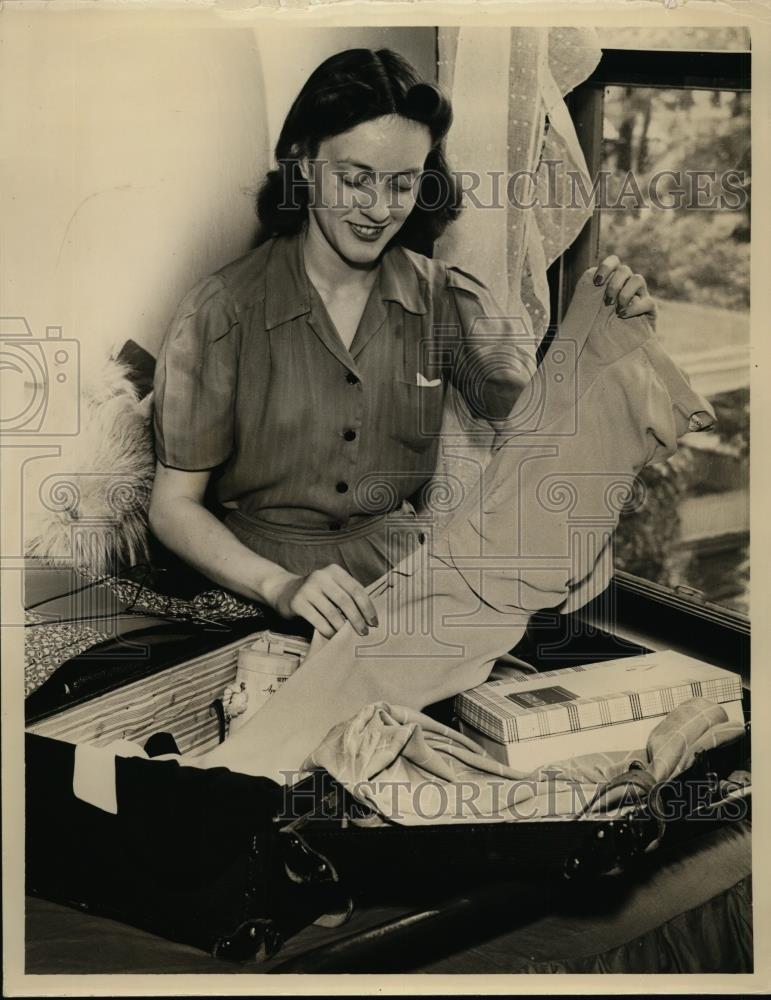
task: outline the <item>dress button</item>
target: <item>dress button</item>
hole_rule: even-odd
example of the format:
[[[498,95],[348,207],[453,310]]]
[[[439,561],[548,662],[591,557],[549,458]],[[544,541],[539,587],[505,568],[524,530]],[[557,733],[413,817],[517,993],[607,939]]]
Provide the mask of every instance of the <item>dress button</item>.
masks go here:
[[[351,372],[349,370],[346,375],[346,379],[349,384],[354,385],[358,384],[359,380],[357,376]]]
[[[355,440],[356,436],[356,431],[352,429],[347,429],[343,434],[343,438],[347,441],[351,441]]]
[[[337,492],[342,494],[348,491],[349,487],[347,483],[342,481],[337,483],[336,488]]]

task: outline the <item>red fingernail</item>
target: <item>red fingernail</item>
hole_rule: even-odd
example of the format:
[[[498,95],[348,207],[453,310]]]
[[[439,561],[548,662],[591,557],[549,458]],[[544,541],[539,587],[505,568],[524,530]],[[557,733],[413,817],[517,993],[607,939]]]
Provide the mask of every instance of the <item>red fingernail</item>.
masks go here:
[[[596,286],[600,286],[604,283],[604,278],[601,274],[597,274],[594,278],[594,285]]]

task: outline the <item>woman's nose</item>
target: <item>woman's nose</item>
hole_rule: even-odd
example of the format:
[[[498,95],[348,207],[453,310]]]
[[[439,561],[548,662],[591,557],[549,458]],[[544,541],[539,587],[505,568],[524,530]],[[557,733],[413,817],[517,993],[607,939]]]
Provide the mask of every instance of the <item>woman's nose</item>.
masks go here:
[[[386,221],[390,214],[391,208],[388,197],[388,192],[379,186],[372,185],[366,189],[366,196],[360,201],[359,208],[362,214],[370,221],[375,224],[380,224]]]

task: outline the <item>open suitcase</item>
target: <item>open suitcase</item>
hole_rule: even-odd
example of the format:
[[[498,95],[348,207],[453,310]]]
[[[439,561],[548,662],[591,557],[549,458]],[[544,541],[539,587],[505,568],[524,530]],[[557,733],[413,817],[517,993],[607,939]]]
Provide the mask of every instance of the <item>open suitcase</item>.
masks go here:
[[[303,799],[307,811],[291,820],[284,790],[267,779],[253,778],[218,769],[208,771],[134,758],[117,761],[119,814],[114,817],[82,802],[72,795],[73,745],[30,734],[27,738],[27,891],[131,924],[176,941],[190,943],[223,959],[242,960],[274,956],[285,940],[313,921],[337,927],[363,899],[440,900],[465,889],[503,894],[511,884],[538,884],[567,878],[584,882],[627,866],[664,835],[669,839],[704,834],[713,825],[744,817],[745,800],[719,794],[719,778],[747,762],[741,742],[720,748],[668,789],[678,819],[667,822],[644,806],[622,820],[558,821],[505,824],[458,824],[433,828],[357,827],[346,820],[345,792],[331,780],[310,779],[308,788],[294,787],[289,803]],[[695,807],[683,817],[684,802]]]
[[[446,902],[446,914],[472,900],[490,906],[527,885],[535,893],[552,883],[569,884],[582,893],[588,881],[624,869],[662,842],[694,837],[748,814],[747,789],[725,782],[734,771],[749,769],[749,738],[745,737],[701,755],[689,771],[664,787],[656,802],[643,801],[620,819],[603,818],[507,823],[469,823],[421,827],[367,826],[365,808],[323,771],[290,788],[226,770],[180,767],[176,762],[129,758],[116,760],[117,816],[78,800],[73,791],[75,742],[103,744],[125,737],[141,743],[159,730],[172,732],[182,752],[214,745],[221,736],[221,721],[213,706],[235,674],[238,649],[256,632],[279,624],[264,618],[233,622],[217,629],[191,622],[155,625],[130,637],[146,655],[125,656],[125,639],[115,638],[64,664],[27,701],[26,770],[26,873],[28,893],[103,915],[235,961],[275,957],[283,943],[312,922],[331,927],[343,925],[355,906],[374,900]],[[608,634],[594,632],[590,642],[597,659],[642,652]],[[124,649],[119,662],[112,655],[118,642]],[[566,649],[564,665],[571,665],[571,652]]]

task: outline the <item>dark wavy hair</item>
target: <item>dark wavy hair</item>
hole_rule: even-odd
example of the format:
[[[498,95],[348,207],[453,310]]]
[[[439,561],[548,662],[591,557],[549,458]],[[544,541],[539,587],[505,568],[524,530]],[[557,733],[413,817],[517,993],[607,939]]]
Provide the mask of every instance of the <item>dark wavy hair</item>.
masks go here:
[[[378,117],[394,114],[428,126],[432,144],[419,182],[415,206],[392,241],[421,252],[429,252],[433,243],[461,211],[461,191],[445,159],[444,140],[452,122],[452,110],[449,100],[437,87],[422,80],[408,61],[390,49],[374,50],[359,48],[337,53],[320,64],[307,80],[288,112],[275,149],[277,169],[269,171],[257,195],[257,214],[269,235],[298,233],[308,216],[308,195],[306,183],[301,174],[299,161],[303,156],[316,157],[321,142]]]

